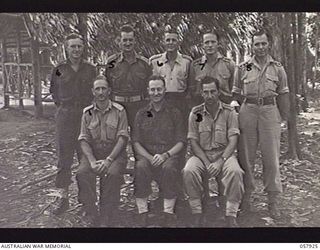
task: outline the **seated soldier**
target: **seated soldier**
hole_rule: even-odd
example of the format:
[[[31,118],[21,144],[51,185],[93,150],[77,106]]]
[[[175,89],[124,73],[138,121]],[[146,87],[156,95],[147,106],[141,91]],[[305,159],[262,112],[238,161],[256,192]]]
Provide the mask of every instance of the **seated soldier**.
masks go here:
[[[135,171],[135,189],[136,201],[141,222],[143,227],[147,226],[148,211],[147,198],[152,193],[151,188],[151,183],[153,179],[157,181],[160,190],[164,198],[163,221],[164,226],[174,226],[176,222],[176,217],[174,213],[175,204],[179,188],[178,182],[180,172],[179,163],[181,159],[181,153],[185,143],[185,133],[182,122],[182,116],[179,110],[173,106],[169,105],[164,99],[166,90],[164,77],[159,76],[150,76],[148,83],[148,91],[150,98],[150,103],[145,107],[138,111],[135,120],[132,138],[137,160]]]
[[[79,138],[81,148],[83,152],[76,178],[78,183],[79,193],[79,202],[83,204],[83,208],[93,225],[97,225],[98,211],[96,204],[97,199],[96,190],[96,176],[100,176],[100,226],[109,226],[113,213],[117,208],[120,198],[120,187],[122,180],[122,175],[126,165],[126,154],[125,149],[128,136],[128,124],[125,110],[121,105],[110,100],[109,97],[111,90],[105,76],[98,76],[94,82],[92,91],[94,96],[94,101],[92,105],[84,109],[82,117],[81,130]]]
[[[189,117],[188,133],[187,137],[190,141],[194,155],[187,161],[186,165],[182,171],[185,190],[189,198],[189,204],[192,210],[193,226],[198,227],[203,223],[203,201],[202,197],[206,195],[204,190],[208,190],[208,178],[216,177],[222,185],[223,195],[226,196],[226,219],[228,227],[237,227],[236,216],[243,193],[243,172],[239,165],[236,157],[234,154],[236,147],[239,133],[237,113],[227,104],[221,103],[218,97],[219,93],[219,80],[208,76],[201,80],[201,95],[204,100],[204,103],[193,108]]]

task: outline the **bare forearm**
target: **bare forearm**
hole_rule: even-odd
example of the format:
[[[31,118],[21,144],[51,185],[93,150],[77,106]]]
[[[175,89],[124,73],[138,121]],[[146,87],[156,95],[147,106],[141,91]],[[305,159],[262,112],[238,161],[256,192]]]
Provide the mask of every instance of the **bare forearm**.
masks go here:
[[[222,157],[229,158],[234,152],[236,148],[238,139],[238,135],[234,135],[229,138],[229,142],[222,155]]]
[[[114,147],[109,156],[110,158],[114,159],[118,157],[119,153],[123,150],[127,143],[127,138],[123,136],[119,136],[119,137]]]
[[[167,151],[171,156],[178,154],[183,148],[184,145],[183,142],[178,142],[178,143],[174,145],[171,149]]]
[[[196,140],[192,139],[191,138],[191,143],[192,149],[195,155],[196,156],[201,159],[201,161],[206,165],[204,166],[208,166],[210,163],[210,162],[208,158],[205,153],[199,145]]]
[[[89,145],[87,141],[83,140],[80,141],[80,146],[83,153],[87,158],[90,163],[95,162],[96,160],[96,158],[94,157],[92,149],[90,145]]]
[[[151,162],[153,158],[153,154],[152,156],[139,142],[135,142],[133,145],[135,150],[137,153],[138,154],[149,160]]]

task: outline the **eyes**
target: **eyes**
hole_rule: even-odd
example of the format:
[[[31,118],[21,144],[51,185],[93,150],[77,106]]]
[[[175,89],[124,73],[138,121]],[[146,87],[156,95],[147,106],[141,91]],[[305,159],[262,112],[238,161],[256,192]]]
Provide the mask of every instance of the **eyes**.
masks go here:
[[[269,44],[266,42],[263,42],[259,43],[254,43],[254,46],[257,47],[263,46],[267,46]]]
[[[158,88],[150,88],[150,91],[153,92],[157,91],[158,92],[162,92],[164,89],[160,87]]]
[[[164,40],[166,41],[164,42],[169,43],[176,43],[179,41],[176,39],[169,38]]]
[[[81,45],[71,45],[69,46],[73,49],[81,49],[85,46]]]
[[[202,92],[206,95],[210,95],[209,94],[213,95],[217,93],[217,90],[206,90]]]
[[[205,45],[209,45],[214,44],[212,45],[217,44],[217,41],[211,40],[209,41],[205,41],[204,43]]]
[[[132,42],[135,40],[132,38],[126,38],[122,39],[123,44],[124,43],[128,42]]]

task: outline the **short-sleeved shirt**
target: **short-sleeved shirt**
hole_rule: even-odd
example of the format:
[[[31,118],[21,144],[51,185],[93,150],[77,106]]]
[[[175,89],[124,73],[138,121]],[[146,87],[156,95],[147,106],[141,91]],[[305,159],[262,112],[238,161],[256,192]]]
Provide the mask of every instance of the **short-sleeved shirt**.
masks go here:
[[[93,98],[91,88],[97,72],[95,66],[87,62],[83,61],[80,65],[78,71],[74,71],[71,65],[70,60],[66,60],[53,69],[50,86],[50,92],[52,95],[53,99],[56,104],[72,104],[79,103],[79,107],[82,109],[87,106],[91,104]]]
[[[255,59],[255,56],[245,62],[240,64],[236,69],[234,86],[232,92],[242,95],[246,97],[256,98],[260,98],[272,96],[289,92],[286,73],[283,67],[280,63],[276,61],[269,55],[267,59],[267,62],[264,68],[261,68]]]
[[[124,108],[120,104],[110,101],[108,107],[104,110],[100,110],[95,103],[89,106],[84,109],[82,117],[80,134],[78,139],[79,141],[84,140],[88,142],[88,144],[94,147],[96,145],[105,143],[114,144],[119,136],[123,136],[128,137],[128,125],[127,116]]]
[[[190,69],[192,58],[179,52],[178,52],[172,69],[170,65],[169,66],[169,62],[167,58],[167,52],[161,54],[153,55],[149,60],[153,70],[153,74],[162,76],[165,80],[166,86],[166,92],[186,92],[188,88],[189,82],[189,77]]]
[[[107,60],[107,64],[105,72],[106,77],[108,81],[111,85],[113,94],[122,96],[147,95],[147,81],[152,72],[151,68],[149,64],[148,59],[136,53],[133,62],[128,62],[125,58],[122,52],[115,54],[111,55]]]
[[[218,52],[217,60],[213,63],[208,63],[206,55],[204,55],[200,58],[197,59],[192,62],[191,72],[192,86],[195,92],[195,95],[200,95],[200,91],[201,87],[199,83],[201,79],[207,76],[215,78],[219,80],[220,85],[220,90],[224,95],[228,96],[232,96],[232,90],[234,73],[235,69],[235,63],[230,59],[222,55]]]
[[[162,107],[158,112],[154,110],[152,103],[150,103],[145,107],[139,110],[136,116],[133,131],[133,135],[132,140],[135,142],[139,142],[150,154],[161,153],[154,150],[162,145],[162,151],[165,152],[171,149],[175,145],[179,142],[186,143],[186,132],[182,123],[183,123],[182,116],[179,110],[166,102],[164,102]]]
[[[207,110],[204,103],[193,108],[190,113],[188,127],[188,132],[187,139],[194,139],[198,142],[200,146],[206,153],[211,154],[210,151],[214,153],[223,151],[226,147],[228,143],[231,136],[240,134],[239,126],[238,121],[238,116],[234,109],[230,106],[219,101],[219,107],[215,117],[212,117],[210,113]]]

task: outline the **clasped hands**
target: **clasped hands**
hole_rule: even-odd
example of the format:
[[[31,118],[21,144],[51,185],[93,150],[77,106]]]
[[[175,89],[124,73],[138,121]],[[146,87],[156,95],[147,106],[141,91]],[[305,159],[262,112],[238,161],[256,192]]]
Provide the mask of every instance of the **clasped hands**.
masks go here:
[[[164,154],[156,154],[152,157],[154,158],[149,159],[149,160],[153,166],[159,166],[166,161],[169,157],[170,156],[166,153],[162,153]]]
[[[111,163],[112,162],[107,159],[103,160],[97,160],[93,162],[90,163],[92,170],[96,173],[100,175],[105,175],[108,171],[109,167],[110,168]]]
[[[206,166],[207,169],[210,176],[211,177],[215,177],[219,175],[222,169],[224,162],[224,160],[220,157],[219,159],[214,162],[211,163]]]

